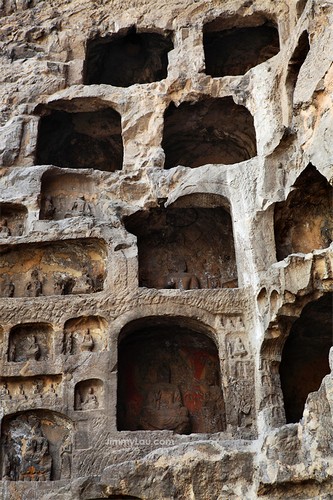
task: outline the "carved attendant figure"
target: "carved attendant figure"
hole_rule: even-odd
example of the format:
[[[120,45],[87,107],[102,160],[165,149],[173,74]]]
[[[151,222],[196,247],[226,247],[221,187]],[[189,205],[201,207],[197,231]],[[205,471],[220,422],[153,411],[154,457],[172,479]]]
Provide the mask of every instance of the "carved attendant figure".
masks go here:
[[[207,432],[217,432],[225,430],[226,423],[225,420],[225,406],[222,391],[219,384],[219,371],[216,362],[211,359],[207,359],[200,380],[200,391],[202,395],[202,407],[197,416],[196,427],[195,432],[202,432],[203,428]]]
[[[3,382],[2,388],[0,390],[0,401],[9,400],[11,399],[11,396],[6,382]]]
[[[82,340],[81,346],[81,350],[84,351],[92,351],[94,345],[94,341],[90,333],[89,329],[87,329]]]
[[[69,355],[73,353],[73,334],[74,333],[70,332],[64,335],[63,344],[63,348],[62,352],[63,354],[67,354]]]
[[[69,435],[65,435],[65,436],[62,443],[60,448],[61,470],[61,479],[70,479],[71,475],[71,466],[72,444]]]

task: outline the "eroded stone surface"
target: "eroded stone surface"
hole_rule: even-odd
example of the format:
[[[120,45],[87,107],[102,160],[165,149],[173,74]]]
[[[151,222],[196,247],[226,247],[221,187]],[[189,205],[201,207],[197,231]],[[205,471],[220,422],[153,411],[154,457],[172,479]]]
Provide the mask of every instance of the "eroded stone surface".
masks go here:
[[[333,394],[330,323],[333,282],[332,231],[332,95],[333,5],[320,0],[271,2],[238,0],[199,2],[170,0],[165,6],[155,0],[52,1],[1,0],[0,5],[0,111],[0,366],[1,468],[0,495],[5,499],[28,498],[70,500],[104,498],[179,499],[330,498],[333,494],[332,428]],[[217,49],[222,42],[228,46],[228,55]]]

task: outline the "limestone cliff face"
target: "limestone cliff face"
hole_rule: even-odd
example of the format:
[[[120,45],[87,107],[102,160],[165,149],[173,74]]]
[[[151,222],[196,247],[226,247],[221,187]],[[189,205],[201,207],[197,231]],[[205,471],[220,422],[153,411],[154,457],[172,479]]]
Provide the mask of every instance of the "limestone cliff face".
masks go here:
[[[1,498],[71,499],[124,498],[159,499],[329,499],[333,496],[332,253],[333,227],[332,185],[333,175],[333,63],[333,3],[324,0],[242,1],[72,0],[0,0],[0,416],[1,420],[0,491]]]

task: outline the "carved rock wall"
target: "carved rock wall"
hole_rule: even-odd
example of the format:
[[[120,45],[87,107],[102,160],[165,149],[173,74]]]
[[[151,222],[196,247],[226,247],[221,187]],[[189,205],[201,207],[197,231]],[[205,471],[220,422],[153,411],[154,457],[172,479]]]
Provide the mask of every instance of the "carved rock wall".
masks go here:
[[[42,1],[0,0],[0,418],[1,422],[0,491],[1,498],[69,499],[126,498],[154,499],[331,498],[333,494],[333,352],[332,348],[333,236],[333,133],[332,100],[333,3],[320,0],[189,1],[123,0]]]

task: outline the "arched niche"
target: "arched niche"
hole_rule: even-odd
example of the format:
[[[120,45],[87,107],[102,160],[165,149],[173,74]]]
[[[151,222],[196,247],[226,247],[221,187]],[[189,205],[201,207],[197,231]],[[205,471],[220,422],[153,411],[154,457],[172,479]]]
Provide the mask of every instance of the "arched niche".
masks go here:
[[[106,264],[107,252],[105,242],[94,238],[68,240],[34,243],[3,247],[0,252],[0,290],[3,297],[26,297],[33,298],[54,295],[85,294],[98,292],[103,289],[106,270]]]
[[[162,144],[165,154],[165,168],[169,169],[178,165],[194,168],[207,164],[235,164],[249,159],[257,155],[256,142],[256,134],[252,115],[244,106],[236,105],[231,97],[207,98],[197,102],[183,102],[177,107],[172,102],[164,113],[164,127]]]
[[[318,390],[324,376],[330,373],[328,358],[329,351],[333,344],[332,327],[333,310],[332,309],[333,293],[328,293],[319,299],[308,303],[303,309],[299,318],[292,324],[289,335],[284,345],[279,369],[287,423],[298,422],[302,417],[305,403],[309,393]]]
[[[137,33],[135,28],[131,28],[120,32],[112,36],[100,37],[90,40],[88,40],[84,73],[84,84],[107,84],[119,87],[128,87],[134,84],[144,84],[162,80],[167,77],[168,59],[168,52],[173,49],[173,43],[169,34],[164,35],[150,31]]]
[[[8,362],[40,361],[49,359],[51,356],[53,340],[53,329],[51,324],[45,323],[23,323],[12,328],[9,333]]]
[[[65,173],[57,171],[48,171],[43,174],[41,182],[41,192],[40,201],[41,205],[39,218],[42,220],[58,220],[80,216],[89,217],[97,215],[96,210],[97,195],[94,188],[94,184],[91,178],[87,176],[70,173]]]
[[[193,322],[188,322],[183,318],[173,318],[152,317],[133,321],[121,331],[118,353],[117,430],[171,430],[179,434],[198,433],[213,433],[225,430],[225,408],[221,382],[219,358],[216,346],[212,339],[204,333],[201,325],[193,331]]]
[[[219,288],[234,288],[238,286],[237,273],[232,224],[228,206],[222,197],[215,195],[189,195],[181,198],[167,208],[154,208],[147,211],[138,212],[125,220],[126,229],[137,236],[138,240],[139,266],[139,285],[151,288],[176,288],[184,290],[190,289]]]
[[[73,424],[67,417],[58,413],[42,409],[31,411],[21,412],[4,417],[1,428],[2,454],[2,478],[11,481],[51,481],[71,478],[72,454],[72,444]]]
[[[292,253],[309,253],[316,249],[320,249],[328,247],[333,239],[333,189],[324,176],[322,176],[314,166],[309,165],[302,173],[294,184],[294,188],[288,196],[286,201],[275,204],[274,221],[276,251],[276,255],[278,262]]]
[[[121,124],[121,118],[118,112],[109,108],[91,112],[48,111],[46,115],[40,118],[37,143],[36,164],[41,165],[49,164],[67,168],[89,168],[111,172],[121,170],[123,161],[123,146]]]
[[[10,236],[21,236],[25,233],[26,225],[26,221],[28,213],[27,208],[21,204],[7,203],[0,203],[0,238],[6,238]]]
[[[264,62],[277,54],[280,50],[279,41],[279,34],[274,24],[269,20],[261,16],[257,17],[242,18],[238,17],[232,19],[218,18],[204,25],[203,32],[203,38],[206,70],[206,74],[215,77],[243,75],[250,69]]]
[[[81,316],[79,317],[70,319],[65,323],[64,327],[63,348],[62,353],[68,355],[72,355],[91,352],[99,352],[106,349],[106,343],[107,321],[103,318],[99,316]]]
[[[78,382],[75,386],[74,403],[74,409],[78,411],[86,411],[103,409],[104,405],[103,381],[98,379],[89,379]]]

